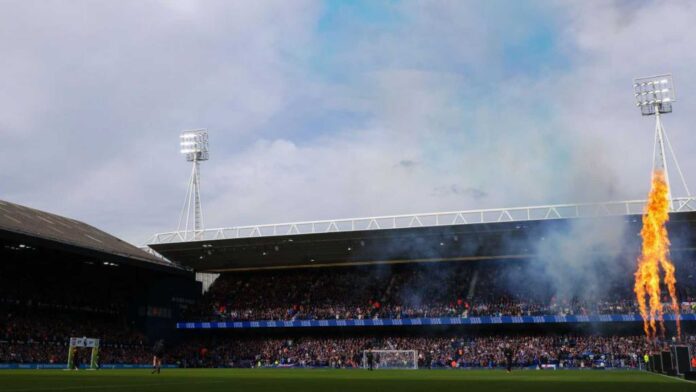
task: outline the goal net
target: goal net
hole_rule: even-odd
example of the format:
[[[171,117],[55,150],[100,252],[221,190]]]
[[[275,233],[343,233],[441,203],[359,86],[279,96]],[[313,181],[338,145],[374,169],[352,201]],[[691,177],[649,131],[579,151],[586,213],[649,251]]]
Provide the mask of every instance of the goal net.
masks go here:
[[[418,369],[418,354],[417,350],[367,350],[363,352],[363,368],[369,368],[370,355],[372,360],[372,365],[374,369]]]
[[[77,369],[82,364],[88,365],[89,369],[98,369],[99,355],[100,339],[81,337],[83,338],[75,337],[71,337],[68,350],[68,354],[67,369]],[[89,361],[83,360],[79,354],[78,349],[89,349],[90,351]]]

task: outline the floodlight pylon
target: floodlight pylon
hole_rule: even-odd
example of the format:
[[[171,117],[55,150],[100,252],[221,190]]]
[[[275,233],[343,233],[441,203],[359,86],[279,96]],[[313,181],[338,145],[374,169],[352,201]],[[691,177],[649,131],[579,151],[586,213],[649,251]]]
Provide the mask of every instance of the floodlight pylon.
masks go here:
[[[636,104],[641,110],[642,116],[655,116],[655,130],[653,154],[653,171],[659,170],[663,172],[668,188],[668,197],[670,201],[670,209],[674,210],[672,198],[672,189],[669,178],[667,159],[667,149],[671,156],[682,183],[685,193],[690,197],[690,192],[663,124],[662,115],[672,112],[672,104],[676,101],[676,97],[673,80],[671,74],[666,74],[649,77],[634,79],[634,95],[636,99]]]
[[[208,140],[208,134],[206,130],[202,129],[183,131],[180,138],[181,153],[185,155],[187,161],[192,162],[192,166],[191,173],[188,184],[186,197],[181,212],[178,224],[177,231],[183,236],[183,240],[198,240],[202,235],[204,229],[203,220],[203,214],[200,195],[200,162],[209,159]]]

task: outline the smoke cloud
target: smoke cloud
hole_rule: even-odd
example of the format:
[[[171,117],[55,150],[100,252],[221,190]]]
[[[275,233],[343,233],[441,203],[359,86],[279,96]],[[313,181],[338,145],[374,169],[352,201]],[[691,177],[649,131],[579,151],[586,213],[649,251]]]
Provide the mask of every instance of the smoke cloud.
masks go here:
[[[635,252],[628,243],[629,226],[623,218],[603,218],[593,219],[589,218],[568,221],[566,225],[550,229],[535,244],[535,253],[525,270],[526,278],[530,279],[530,284],[533,288],[538,284],[546,284],[557,297],[565,299],[579,298],[588,301],[606,298],[612,292],[617,296],[616,286],[630,290],[633,277],[633,266],[636,262],[630,258]],[[516,286],[524,282],[524,278],[513,279]]]

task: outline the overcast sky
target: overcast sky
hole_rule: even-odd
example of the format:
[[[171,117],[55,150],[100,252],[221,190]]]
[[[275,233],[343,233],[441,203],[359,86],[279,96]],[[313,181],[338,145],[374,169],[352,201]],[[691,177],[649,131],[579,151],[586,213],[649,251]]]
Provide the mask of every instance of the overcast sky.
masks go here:
[[[673,72],[679,100],[664,121],[688,181],[696,188],[696,141],[693,126],[696,122],[696,1],[324,1],[98,1],[0,1],[0,198],[79,219],[140,245],[155,232],[174,230],[185,195],[190,167],[178,151],[178,135],[183,129],[208,128],[211,160],[202,165],[202,197],[206,227],[465,209],[644,198],[648,190],[652,154],[653,118],[642,118],[633,103],[632,78]],[[674,173],[674,194],[684,195]]]

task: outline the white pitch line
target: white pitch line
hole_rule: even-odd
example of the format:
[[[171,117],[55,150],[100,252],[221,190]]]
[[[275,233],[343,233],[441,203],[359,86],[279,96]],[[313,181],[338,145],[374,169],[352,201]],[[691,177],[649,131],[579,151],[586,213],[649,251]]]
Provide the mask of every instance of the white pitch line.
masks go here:
[[[677,380],[689,383],[696,383],[696,381],[688,380],[675,376],[671,376],[659,373],[648,372],[646,371],[647,374],[651,374],[658,375],[664,377],[666,377],[670,379]]]

